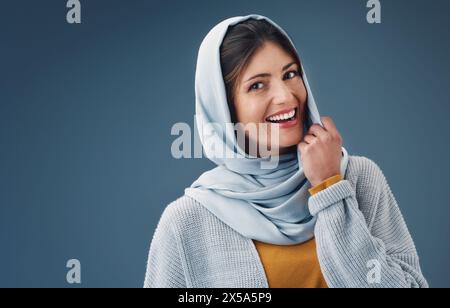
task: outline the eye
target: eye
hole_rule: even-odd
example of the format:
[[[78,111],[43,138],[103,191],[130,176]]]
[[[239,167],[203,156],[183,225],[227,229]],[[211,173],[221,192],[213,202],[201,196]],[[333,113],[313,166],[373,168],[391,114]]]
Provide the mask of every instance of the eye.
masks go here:
[[[295,76],[299,76],[299,71],[297,71],[293,70],[295,71],[290,71],[285,74],[285,78],[287,79],[291,79],[297,77]]]
[[[263,86],[262,85],[264,84],[261,82],[257,82],[250,86],[249,91],[255,91],[260,89],[261,87],[259,85]]]

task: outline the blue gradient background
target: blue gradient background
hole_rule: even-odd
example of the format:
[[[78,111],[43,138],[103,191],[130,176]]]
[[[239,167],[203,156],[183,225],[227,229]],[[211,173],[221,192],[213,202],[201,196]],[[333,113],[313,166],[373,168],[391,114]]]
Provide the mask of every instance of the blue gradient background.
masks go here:
[[[231,16],[253,13],[265,15],[279,23],[293,38],[300,52],[322,115],[333,117],[344,139],[344,145],[350,154],[367,156],[377,162],[386,175],[407,222],[419,252],[424,273],[433,287],[450,287],[450,195],[448,186],[450,125],[449,54],[450,2],[445,0],[421,1],[382,1],[382,25],[369,25],[366,21],[366,0],[224,1],[118,1],[82,0],[82,25],[66,24],[66,1],[2,1],[0,17],[0,287],[67,287],[65,265],[68,259],[77,258],[82,262],[82,287],[142,287],[149,243],[164,207],[179,196],[202,172],[214,167],[208,160],[176,160],[171,157],[170,146],[175,137],[170,135],[171,126],[177,122],[193,123],[194,105],[194,75],[197,50],[204,36],[218,22]]]

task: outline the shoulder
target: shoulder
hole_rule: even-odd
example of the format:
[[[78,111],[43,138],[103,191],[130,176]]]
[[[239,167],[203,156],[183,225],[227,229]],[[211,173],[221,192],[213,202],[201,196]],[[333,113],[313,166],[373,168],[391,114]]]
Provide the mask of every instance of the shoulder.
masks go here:
[[[385,176],[380,166],[374,160],[364,156],[350,155],[349,160],[348,166],[345,177],[356,186],[360,186],[379,187],[383,186],[386,182]]]
[[[188,215],[196,214],[200,212],[203,212],[203,208],[199,202],[192,198],[186,195],[184,195],[179,197],[167,205],[164,211],[162,216],[170,220],[177,220],[184,219]]]
[[[346,178],[354,188],[359,207],[366,219],[369,226],[371,226],[377,217],[386,217],[390,215],[392,216],[392,211],[396,211],[400,210],[386,178],[380,166],[373,160],[369,158],[361,156],[350,156],[348,168],[346,174]]]
[[[197,201],[189,196],[183,195],[170,203],[166,206],[161,216],[159,224],[162,225],[170,225],[173,231],[178,231],[177,234],[182,234],[191,230],[199,227],[199,225],[211,220],[213,214],[211,213]]]
[[[373,159],[363,156],[353,155],[349,155],[349,169],[352,169],[353,173],[354,171],[361,172],[369,172],[373,173],[373,172],[377,173],[382,171],[380,167]]]

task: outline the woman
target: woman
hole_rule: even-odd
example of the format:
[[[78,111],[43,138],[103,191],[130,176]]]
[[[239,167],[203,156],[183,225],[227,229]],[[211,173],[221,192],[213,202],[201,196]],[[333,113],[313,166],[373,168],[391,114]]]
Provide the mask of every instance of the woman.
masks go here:
[[[258,15],[229,18],[213,28],[203,41],[199,51],[196,74],[196,113],[200,136],[206,156],[219,166],[204,173],[185,191],[185,195],[170,204],[163,213],[151,243],[144,287],[250,287],[427,287],[427,283],[421,272],[417,252],[395,199],[381,170],[371,159],[358,156],[349,156],[342,146],[342,139],[333,121],[327,117],[320,117],[297,52],[288,34],[268,18]],[[256,135],[244,130],[232,130],[227,123],[258,124]],[[261,144],[278,155],[263,155]],[[272,160],[276,156],[278,162],[270,168],[263,164]],[[224,153],[233,155],[217,155],[217,148],[224,149]],[[257,153],[249,150],[252,145],[258,148]],[[244,141],[236,136],[244,131]]]

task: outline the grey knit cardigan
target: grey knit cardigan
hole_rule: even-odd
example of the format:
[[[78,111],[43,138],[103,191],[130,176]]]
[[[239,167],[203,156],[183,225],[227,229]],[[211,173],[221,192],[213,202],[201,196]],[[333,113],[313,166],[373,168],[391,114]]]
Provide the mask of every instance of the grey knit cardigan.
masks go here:
[[[311,214],[317,217],[315,236],[320,267],[328,286],[332,288],[355,287],[402,287],[407,288],[428,287],[427,281],[422,274],[416,249],[394,196],[383,173],[376,163],[369,159],[361,156],[349,156],[349,163],[344,179],[309,198],[308,205]],[[152,239],[149,252],[144,287],[207,288],[269,288],[268,283],[262,263],[252,239],[245,238],[225,224],[195,200],[187,196],[182,196],[165,208]]]

